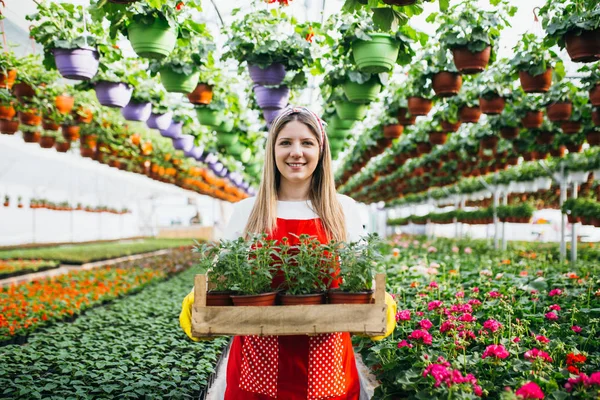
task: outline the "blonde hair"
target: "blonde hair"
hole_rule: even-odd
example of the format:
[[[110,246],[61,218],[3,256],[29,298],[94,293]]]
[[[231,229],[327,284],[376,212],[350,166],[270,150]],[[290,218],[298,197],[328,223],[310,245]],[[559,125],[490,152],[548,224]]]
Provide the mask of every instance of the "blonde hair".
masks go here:
[[[321,122],[317,116],[309,110],[303,107],[284,110],[272,123],[267,139],[263,174],[255,202],[244,230],[244,237],[251,233],[271,233],[275,230],[277,222],[277,196],[281,175],[276,166],[275,157],[275,145],[277,137],[286,124],[292,121],[298,121],[306,125],[316,137],[321,151],[320,158],[311,179],[311,184],[308,196],[315,212],[320,218],[329,240],[345,241],[347,237],[344,212],[338,199],[335,187],[331,156],[328,140]]]

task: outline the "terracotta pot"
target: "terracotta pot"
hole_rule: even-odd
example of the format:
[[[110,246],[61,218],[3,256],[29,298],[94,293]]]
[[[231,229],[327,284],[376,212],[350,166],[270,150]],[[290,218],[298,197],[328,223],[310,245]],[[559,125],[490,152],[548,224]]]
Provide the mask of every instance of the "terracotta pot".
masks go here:
[[[274,306],[276,300],[277,292],[272,292],[270,293],[264,293],[256,295],[233,295],[231,296],[234,306]]]
[[[448,133],[444,132],[430,132],[428,133],[429,137],[429,142],[433,145],[442,145],[446,142]]]
[[[577,153],[581,152],[582,148],[582,144],[567,144],[566,147],[570,154],[571,153]]]
[[[442,130],[445,132],[457,132],[460,127],[463,123],[460,121],[455,122],[457,123],[452,123],[448,121],[442,119],[441,124]]]
[[[23,132],[23,140],[28,143],[37,143],[39,142],[41,138],[41,134],[38,130],[34,132]]]
[[[58,153],[59,152],[64,153],[68,151],[69,150],[71,145],[70,142],[56,142],[54,146]]]
[[[458,94],[462,85],[462,76],[457,73],[443,71],[435,74],[432,79],[432,83],[433,89],[438,97],[449,97],[454,96]]]
[[[74,105],[74,97],[65,95],[60,95],[55,97],[55,104],[58,111],[63,114],[68,114],[73,109]]]
[[[89,158],[93,158],[95,154],[95,150],[90,148],[84,147],[80,147],[80,155],[83,157]]]
[[[540,128],[543,122],[543,112],[541,111],[529,111],[521,120],[521,122],[524,128],[531,129],[535,129]]]
[[[559,103],[554,103],[547,106],[547,115],[549,120],[553,122],[566,121],[571,117],[572,111],[572,102],[561,102]]]
[[[454,63],[459,72],[463,74],[475,74],[484,71],[488,64],[491,54],[491,47],[489,46],[482,51],[473,53],[465,47],[452,48],[452,51],[454,59]]]
[[[460,109],[459,114],[459,118],[461,122],[466,123],[476,123],[478,122],[480,118],[482,113],[480,107],[472,107],[464,106]]]
[[[600,84],[596,84],[589,92],[589,96],[590,102],[594,107],[600,106]]]
[[[422,155],[427,154],[430,152],[431,152],[432,148],[431,144],[427,142],[419,142],[421,143],[417,143],[416,148],[417,146],[417,154],[418,156]]]
[[[330,290],[328,293],[328,300],[329,304],[369,304],[372,302],[373,290],[369,291],[361,292],[354,293],[344,292],[340,290]]]
[[[41,116],[37,110],[31,110],[28,112],[19,112],[18,114],[19,120],[22,124],[32,126],[37,126],[41,125],[42,121],[42,117]]]
[[[12,105],[8,105],[6,106],[0,105],[0,119],[7,120],[12,120],[16,114],[16,112],[13,106]]]
[[[492,137],[486,137],[480,141],[480,146],[484,149],[496,149],[496,148],[499,138],[494,136],[490,136]]]
[[[510,127],[502,127],[500,130],[500,134],[502,138],[507,139],[509,140],[514,139],[518,136],[519,132],[519,129],[515,127],[516,128]]]
[[[408,97],[408,110],[412,116],[425,116],[431,111],[433,104],[432,100],[427,99],[419,97]]]
[[[204,83],[199,83],[193,91],[187,95],[189,100],[193,104],[198,104],[207,105],[211,103],[213,97],[213,93],[212,86]]]
[[[21,82],[15,84],[12,89],[13,94],[14,94],[20,102],[24,101],[26,98],[35,96],[35,90],[28,84]]]
[[[17,70],[12,69],[14,70],[8,70],[6,76],[4,73],[0,73],[0,88],[5,88],[10,90],[13,86],[17,75]]]
[[[384,138],[391,139],[395,139],[399,137],[400,137],[403,132],[404,127],[400,124],[392,124],[390,125],[384,125],[383,130]]]
[[[550,150],[550,154],[552,157],[559,158],[564,157],[564,156],[566,152],[566,146],[562,145],[561,144],[558,148]]]
[[[582,31],[580,35],[578,35],[572,32],[565,33],[565,47],[572,61],[588,63],[600,60],[600,28],[592,31]]]
[[[600,126],[600,108],[596,108],[592,110],[592,120],[595,126]]]
[[[83,146],[93,150],[95,153],[95,151],[97,147],[97,135],[84,135],[80,137],[80,142]]]
[[[552,69],[548,68],[545,72],[537,76],[533,76],[525,71],[519,71],[519,77],[522,88],[526,93],[544,93],[548,91],[552,83]]]
[[[495,115],[500,114],[504,110],[505,104],[505,99],[499,96],[490,99],[480,98],[479,102],[482,113],[489,115]]]
[[[536,138],[536,143],[540,144],[541,145],[547,144],[551,144],[554,138],[554,134],[551,132],[546,131],[542,131],[537,134],[535,140]]]
[[[0,133],[4,134],[8,134],[12,135],[12,134],[16,133],[19,127],[19,122],[16,120],[8,120],[0,119]]]
[[[536,154],[536,152],[532,151],[530,152],[526,152],[522,154],[524,161],[533,161],[537,159]]]
[[[63,137],[68,141],[75,141],[79,139],[79,137],[80,127],[76,125],[61,125]]]
[[[43,119],[42,122],[42,127],[44,130],[48,130],[57,131],[59,128],[60,130],[60,125],[51,120],[45,119]]]
[[[233,306],[233,302],[231,298],[233,291],[208,291],[206,301],[206,306]]]
[[[294,295],[280,294],[281,305],[287,306],[298,305],[312,305],[325,304],[326,296],[325,298],[325,293],[316,293],[318,294]]]
[[[56,141],[56,140],[54,137],[50,136],[42,136],[39,141],[40,147],[45,148],[52,148],[54,145]]]
[[[80,108],[77,112],[73,112],[74,114],[75,121],[79,123],[91,123],[93,119],[93,113],[91,110],[87,109],[82,109]],[[80,114],[84,114],[83,116]]]
[[[509,156],[507,159],[507,163],[512,166],[516,166],[518,163],[518,157],[516,156]]]
[[[414,125],[416,121],[416,116],[409,114],[407,108],[399,108],[398,110],[398,114],[397,118],[400,125],[407,126]]]
[[[600,146],[600,132],[594,131],[590,131],[586,133],[586,139],[589,145],[592,146]]]
[[[562,131],[566,134],[576,134],[580,131],[582,126],[581,122],[577,121],[562,121],[560,124]]]

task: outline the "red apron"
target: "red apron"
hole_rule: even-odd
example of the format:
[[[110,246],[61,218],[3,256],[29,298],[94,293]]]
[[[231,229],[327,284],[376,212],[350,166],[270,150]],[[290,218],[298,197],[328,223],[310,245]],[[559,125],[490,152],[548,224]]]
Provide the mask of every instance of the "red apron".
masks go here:
[[[230,351],[227,369],[227,384],[224,400],[269,400],[274,398],[288,400],[324,399],[337,400],[359,400],[360,387],[351,340],[349,333],[336,333],[313,336],[238,336],[234,337]],[[320,219],[298,220],[286,220],[278,218],[276,230],[268,237],[278,241],[287,236],[291,245],[297,244],[298,239],[292,235],[308,234],[317,237],[321,243],[328,243]],[[283,275],[278,275],[273,278],[272,287],[277,288],[283,281]],[[332,287],[337,287],[337,282],[333,282]]]

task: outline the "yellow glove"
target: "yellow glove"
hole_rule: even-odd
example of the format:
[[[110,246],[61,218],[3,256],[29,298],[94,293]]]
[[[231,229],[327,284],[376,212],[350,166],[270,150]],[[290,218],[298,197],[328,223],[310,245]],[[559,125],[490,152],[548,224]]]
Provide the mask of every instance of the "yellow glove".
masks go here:
[[[386,331],[384,335],[376,336],[370,336],[371,340],[375,341],[379,341],[391,335],[395,329],[396,323],[397,303],[390,294],[386,292],[385,295],[385,302],[388,307],[386,312],[387,318]]]
[[[180,325],[183,330],[188,337],[195,342],[212,340],[216,338],[216,336],[212,337],[193,337],[191,329],[192,329],[192,308],[194,301],[194,289],[183,299],[182,305],[182,309],[179,317]]]

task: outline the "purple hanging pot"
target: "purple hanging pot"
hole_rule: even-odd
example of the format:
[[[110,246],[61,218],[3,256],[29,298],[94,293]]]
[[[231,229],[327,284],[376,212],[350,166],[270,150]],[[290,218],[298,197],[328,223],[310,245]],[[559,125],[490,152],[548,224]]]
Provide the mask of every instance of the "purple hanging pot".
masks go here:
[[[286,86],[275,87],[275,88],[257,85],[253,87],[256,98],[258,104],[261,109],[281,109],[286,107],[289,101],[290,91],[288,87]]]
[[[168,137],[174,139],[178,138],[182,136],[182,132],[183,122],[179,122],[171,121],[171,122],[168,128],[163,130],[160,130],[160,134],[165,137]]]
[[[182,135],[181,137],[175,138],[172,139],[174,148],[178,150],[188,151],[192,149],[194,145],[194,136],[190,135]]]
[[[202,147],[194,147],[192,150],[192,154],[193,158],[200,162],[204,161],[204,155],[205,157],[204,148]]]
[[[205,157],[205,161],[208,165],[217,163],[218,161],[218,159],[216,155],[212,153],[208,153]]]
[[[268,125],[270,125],[280,113],[281,113],[282,109],[263,109],[263,116]]]
[[[158,114],[152,113],[146,122],[147,126],[152,129],[157,129],[162,130],[166,129],[170,126],[172,119],[172,114],[173,113],[169,112],[164,114]]]
[[[76,80],[89,80],[95,76],[99,67],[99,53],[94,49],[87,49],[79,48],[77,49],[54,49],[53,51],[57,68],[59,72],[64,78]]]
[[[227,168],[223,167],[223,169],[219,172],[216,174],[221,177],[226,177],[228,172]]]
[[[219,174],[224,168],[223,164],[217,161],[218,162],[210,163],[209,162],[208,166],[215,174]]]
[[[249,65],[248,67],[250,76],[252,80],[255,84],[264,85],[276,86],[281,84],[285,77],[286,73],[284,65],[280,63],[274,63],[264,69],[257,65]]]
[[[131,101],[124,107],[120,110],[124,118],[129,121],[138,121],[143,122],[147,121],[151,114],[152,106],[151,102],[135,103]]]
[[[184,150],[184,156],[196,159],[202,156],[203,152],[203,148],[202,147],[198,147],[194,146],[187,150]]]
[[[242,189],[246,191],[248,190],[250,186],[248,182],[245,182],[243,181],[240,186],[241,188]]]
[[[101,105],[121,108],[125,106],[129,103],[133,91],[132,87],[122,82],[116,83],[117,82],[100,81],[95,86],[95,90],[97,98]]]

